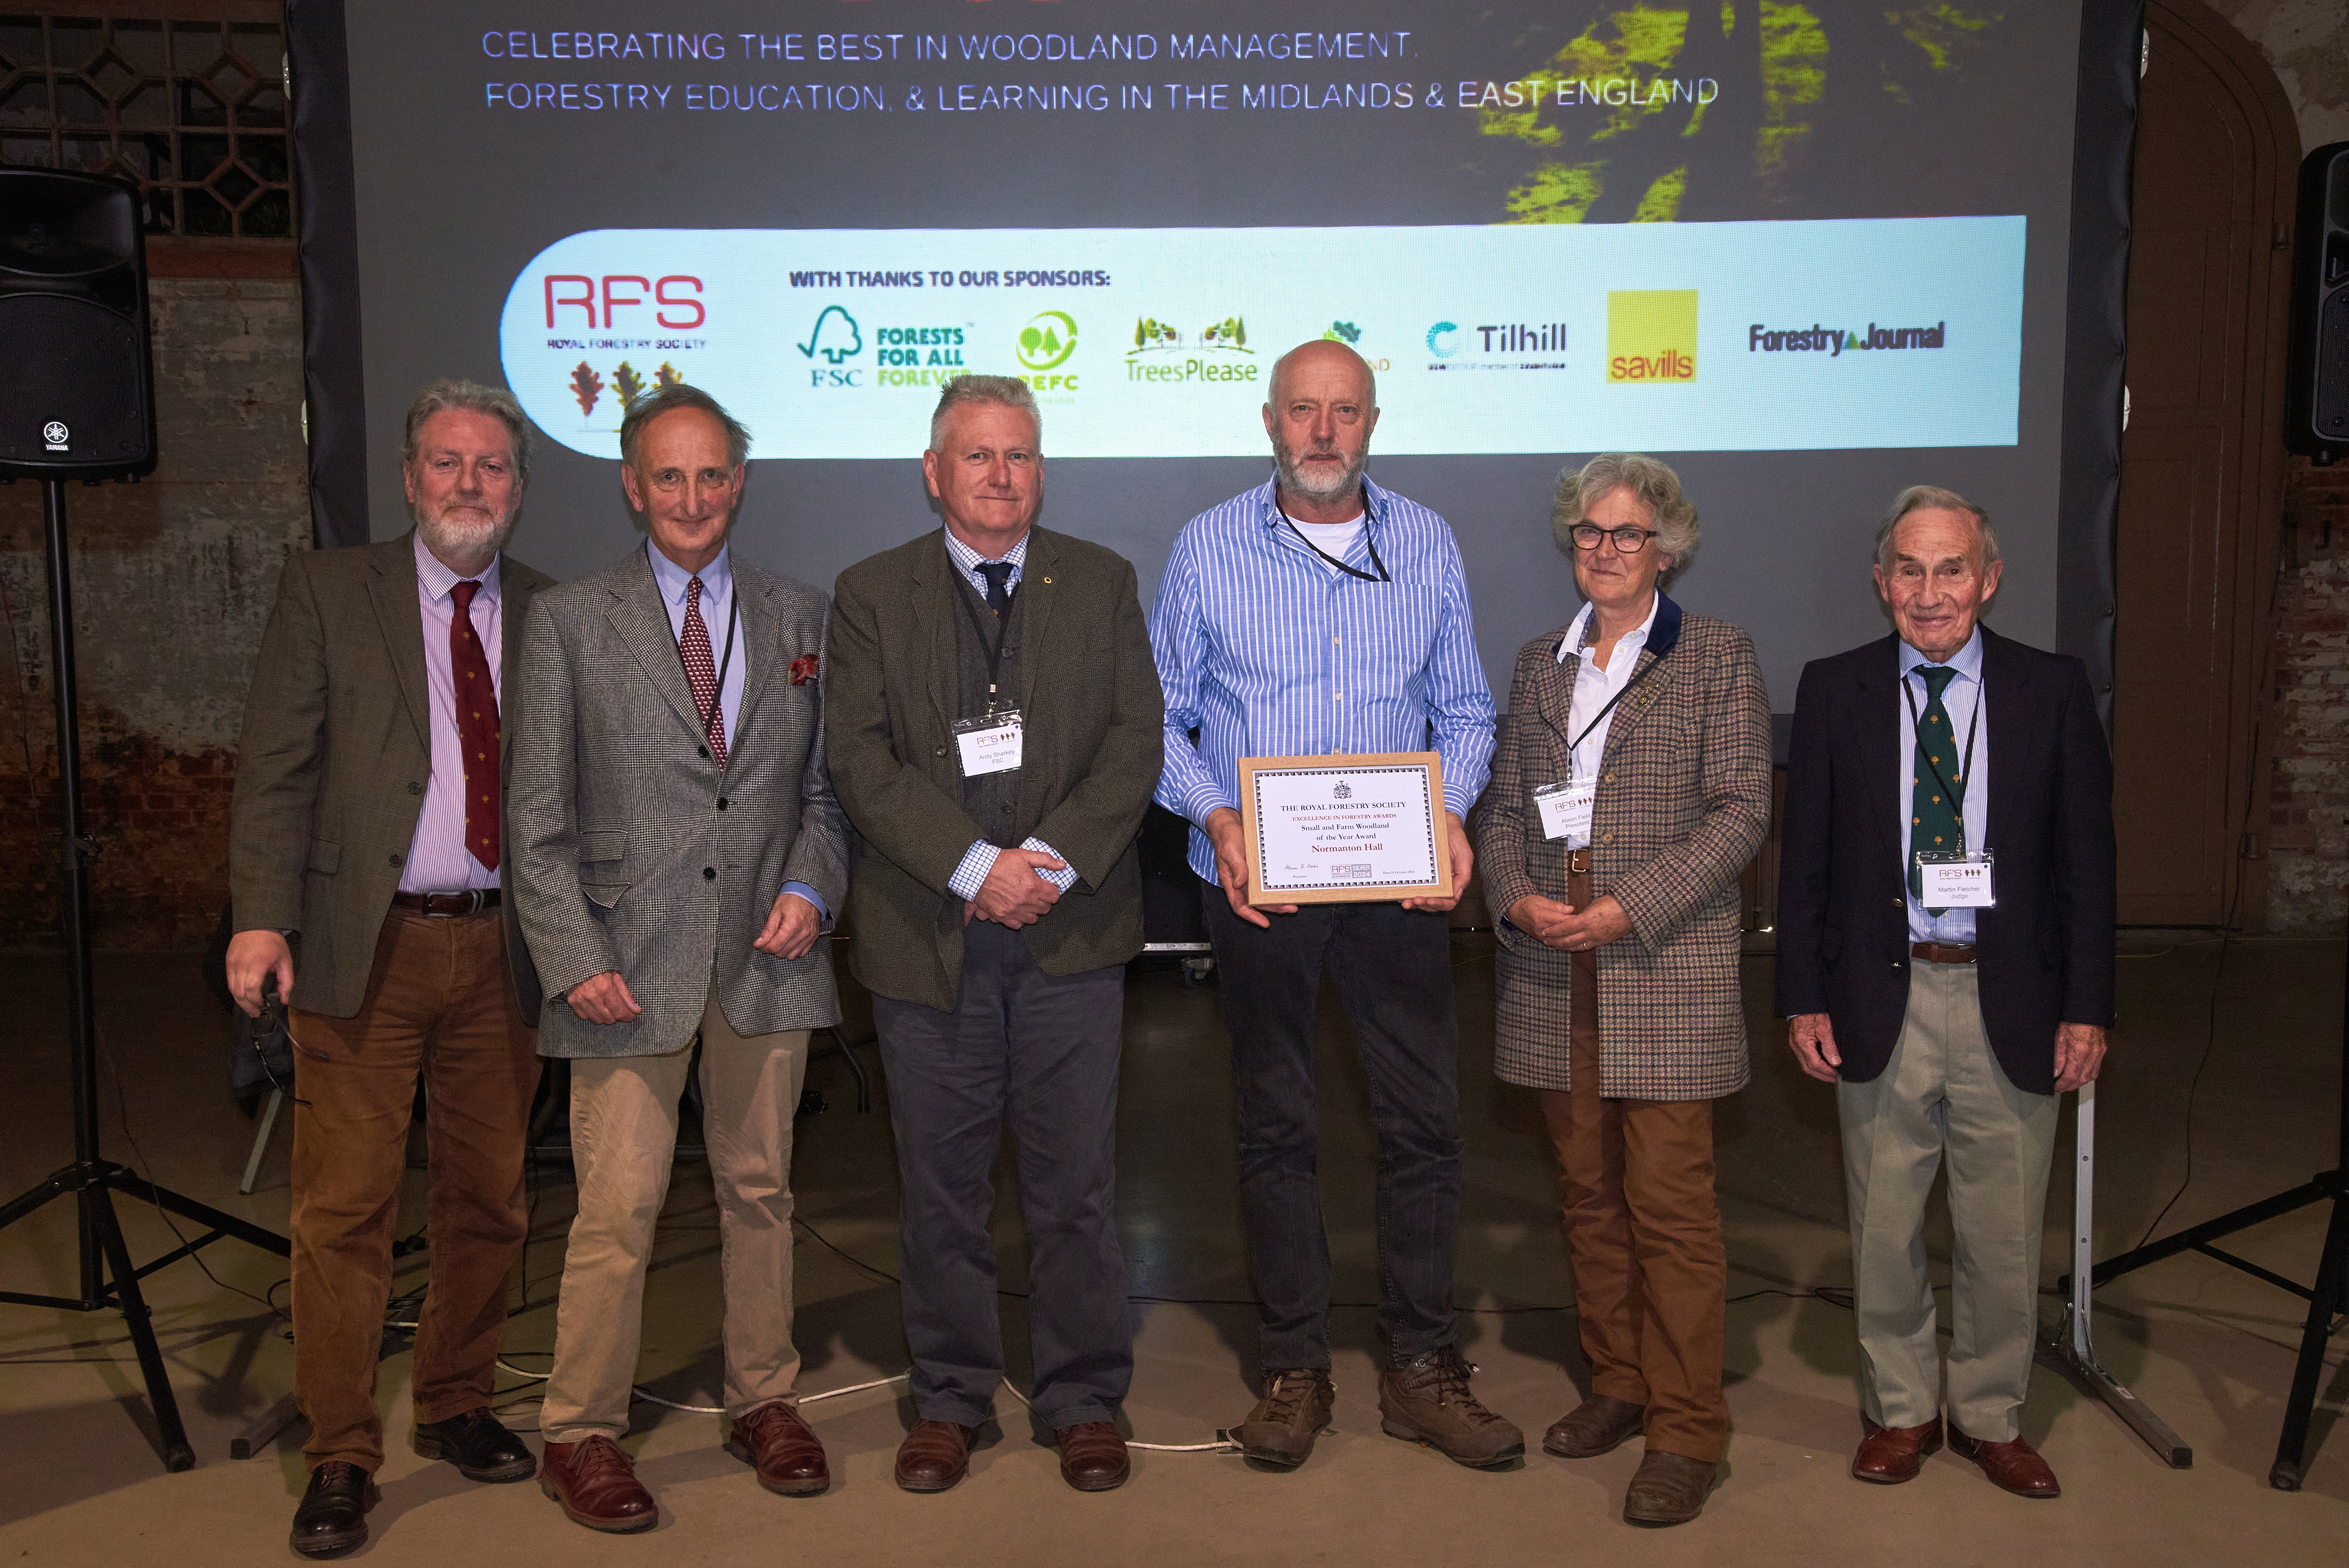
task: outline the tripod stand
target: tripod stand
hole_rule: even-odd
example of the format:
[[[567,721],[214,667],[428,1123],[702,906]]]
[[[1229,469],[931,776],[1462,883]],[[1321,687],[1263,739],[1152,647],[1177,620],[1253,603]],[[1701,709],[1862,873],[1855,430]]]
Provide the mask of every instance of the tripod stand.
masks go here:
[[[78,706],[62,480],[43,480],[66,881],[69,1047],[75,1160],[0,1209],[0,1229],[17,1222],[54,1199],[71,1195],[78,1204],[79,1296],[62,1297],[0,1291],[0,1302],[78,1312],[118,1310],[126,1322],[144,1378],[169,1471],[187,1470],[195,1463],[139,1280],[219,1239],[233,1237],[283,1257],[291,1254],[288,1241],[254,1224],[155,1185],[100,1155],[90,946],[88,862],[97,847],[84,836],[79,791]],[[143,1266],[134,1267],[111,1199],[117,1190],[211,1228],[207,1233]]]
[[[2269,1480],[2275,1489],[2296,1491],[2302,1485],[2309,1426],[2334,1317],[2349,1309],[2349,980],[2344,982],[2343,1085],[2335,1167],[2295,1188],[2095,1265],[2091,1276],[2093,1286],[2183,1252],[2196,1251],[2310,1302],[2295,1374]],[[2333,1209],[2313,1287],[2306,1287],[2210,1244],[2217,1240],[2329,1199]]]

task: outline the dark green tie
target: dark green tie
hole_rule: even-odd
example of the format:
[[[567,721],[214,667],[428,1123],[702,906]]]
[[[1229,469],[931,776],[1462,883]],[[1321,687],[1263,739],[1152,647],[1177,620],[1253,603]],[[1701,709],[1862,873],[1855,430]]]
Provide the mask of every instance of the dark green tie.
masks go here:
[[[1916,728],[1916,743],[1912,761],[1912,815],[1909,884],[1912,895],[1921,901],[1923,893],[1921,869],[1914,857],[1919,850],[1942,853],[1963,851],[1965,843],[1961,810],[1963,786],[1956,736],[1942,698],[1945,689],[1958,673],[1951,667],[1920,665],[1912,671],[1925,682],[1930,697]],[[1927,914],[1938,917],[1945,911],[1928,908]]]

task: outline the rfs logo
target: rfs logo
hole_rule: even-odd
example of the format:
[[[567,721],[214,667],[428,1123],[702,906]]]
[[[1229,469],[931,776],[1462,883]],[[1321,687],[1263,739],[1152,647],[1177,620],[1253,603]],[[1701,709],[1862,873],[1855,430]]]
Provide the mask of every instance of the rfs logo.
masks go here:
[[[50,449],[64,449],[68,443],[69,432],[68,427],[61,421],[52,420],[44,425],[43,433],[45,441]]]
[[[1333,797],[1340,799],[1350,799],[1353,792],[1349,785],[1341,781],[1335,785],[1333,790]]]

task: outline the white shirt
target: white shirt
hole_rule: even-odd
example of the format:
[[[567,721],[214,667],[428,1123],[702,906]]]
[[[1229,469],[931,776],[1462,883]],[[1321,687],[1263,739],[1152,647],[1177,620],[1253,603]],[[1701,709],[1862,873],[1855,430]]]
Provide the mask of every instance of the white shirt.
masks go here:
[[[1366,514],[1359,512],[1351,519],[1337,523],[1305,522],[1283,512],[1302,539],[1333,562],[1343,562],[1365,527]]]
[[[1650,609],[1640,626],[1619,638],[1609,661],[1602,665],[1586,644],[1593,630],[1594,606],[1586,603],[1560,641],[1556,657],[1561,664],[1570,655],[1580,655],[1568,715],[1571,773],[1577,779],[1597,778],[1615,712],[1600,713],[1611,700],[1627,688],[1651,632],[1662,596],[1652,593]],[[1588,834],[1568,834],[1568,848],[1587,848],[1590,841]]]
[[[698,573],[686,572],[648,540],[645,548],[668,616],[673,636],[681,644],[690,582],[697,574],[703,585],[698,607],[709,639],[712,662],[722,666],[719,702],[730,752],[738,731],[740,705],[748,663],[748,640],[735,624],[731,657],[728,659],[727,642],[735,590],[730,567],[730,545],[722,546],[717,557]]]
[[[1942,701],[1951,719],[1960,759],[1946,771],[1964,771],[1961,816],[1968,851],[1979,851],[1988,844],[1989,737],[1982,676],[1982,633],[1977,624],[1967,642],[1947,663],[1957,675],[1944,688]],[[1908,697],[1896,696],[1899,730],[1898,807],[1904,896],[1908,886],[1915,778],[1909,766],[1915,758],[1915,722]],[[1969,908],[1949,908],[1936,920],[1911,896],[1906,897],[1911,941],[1969,944],[1976,940],[1978,910]],[[1916,717],[1924,713],[1930,696],[1922,678],[1910,672],[1931,662],[1903,640],[1899,646],[1902,684],[1914,697]],[[1963,761],[1969,732],[1972,736],[1971,765]]]

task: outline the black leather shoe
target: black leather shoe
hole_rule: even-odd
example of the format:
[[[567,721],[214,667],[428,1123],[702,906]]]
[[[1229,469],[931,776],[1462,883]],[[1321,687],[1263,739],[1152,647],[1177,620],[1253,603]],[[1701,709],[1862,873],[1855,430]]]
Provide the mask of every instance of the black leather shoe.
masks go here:
[[[364,1515],[379,1496],[368,1472],[347,1461],[328,1461],[312,1470],[306,1490],[295,1515],[289,1542],[295,1552],[310,1559],[337,1557],[365,1543],[368,1533]]]
[[[412,1451],[428,1460],[447,1459],[469,1480],[485,1482],[511,1482],[529,1479],[536,1473],[537,1460],[522,1439],[500,1423],[484,1406],[443,1421],[415,1424],[411,1436]]]

